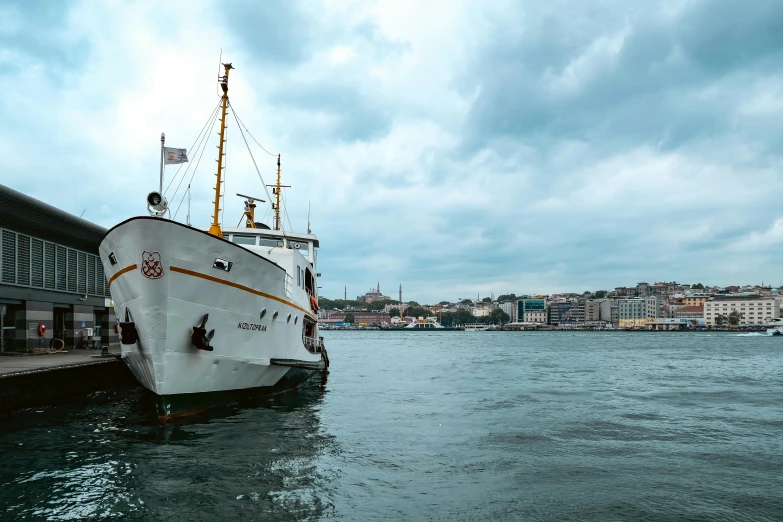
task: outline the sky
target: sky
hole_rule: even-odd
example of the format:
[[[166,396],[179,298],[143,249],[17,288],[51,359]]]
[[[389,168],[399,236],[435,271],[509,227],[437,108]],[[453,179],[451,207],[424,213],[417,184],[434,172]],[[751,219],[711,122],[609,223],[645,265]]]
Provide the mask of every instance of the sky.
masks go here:
[[[270,152],[282,154],[288,230],[306,231],[309,205],[311,228],[320,240],[321,296],[353,298],[379,283],[383,292],[426,303],[477,296],[595,290],[659,281],[714,284],[783,283],[783,3],[778,0],[550,1],[387,0],[225,1],[176,0],[164,2],[2,0],[0,10],[0,183],[107,227],[146,211],[145,196],[158,185],[160,133],[166,132],[167,145],[191,149],[191,222],[206,228],[211,219],[217,139],[214,128],[200,163],[191,148],[217,103],[216,79],[220,57],[234,65],[229,84],[231,104],[253,137]],[[274,181],[276,159],[252,142],[252,160],[235,122],[229,118],[224,225],[236,226],[244,206],[236,192],[268,198],[253,164],[254,158],[266,184]],[[188,206],[173,183],[167,195],[182,222]],[[177,166],[168,166],[164,186],[176,175]]]

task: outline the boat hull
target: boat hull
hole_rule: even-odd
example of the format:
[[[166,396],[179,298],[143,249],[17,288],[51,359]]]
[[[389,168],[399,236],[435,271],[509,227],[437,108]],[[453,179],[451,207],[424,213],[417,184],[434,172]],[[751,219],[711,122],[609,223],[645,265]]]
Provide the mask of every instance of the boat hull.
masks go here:
[[[267,388],[271,390],[301,371],[292,372],[295,368],[273,364],[274,360],[298,361],[312,369],[324,367],[323,356],[305,347],[302,338],[304,316],[315,317],[306,303],[296,303],[286,291],[286,271],[272,261],[222,239],[169,220],[154,218],[134,218],[115,227],[106,234],[99,250],[109,282],[116,314],[122,325],[122,358],[142,385],[171,403],[171,397],[187,394],[197,395],[236,390]],[[205,332],[214,332],[203,349],[196,347],[193,330],[204,322]],[[137,339],[127,339],[131,329],[135,330]]]
[[[266,396],[288,392],[294,390],[318,375],[325,377],[325,373],[319,371],[297,368],[288,368],[285,374],[272,386],[235,390],[206,392],[171,395],[156,395],[156,408],[159,421],[165,422],[197,415],[205,411],[224,406],[239,404]]]

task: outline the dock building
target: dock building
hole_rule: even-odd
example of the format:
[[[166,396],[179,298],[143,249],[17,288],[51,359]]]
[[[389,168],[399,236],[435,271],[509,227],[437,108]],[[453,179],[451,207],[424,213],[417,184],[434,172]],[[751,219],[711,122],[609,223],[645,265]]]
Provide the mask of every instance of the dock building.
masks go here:
[[[27,351],[38,348],[48,348],[55,338],[62,340],[65,347],[85,346],[89,342],[100,345],[119,346],[119,338],[114,328],[115,318],[108,285],[98,253],[98,248],[106,229],[0,184],[0,325],[0,351]]]
[[[539,323],[543,324],[547,323],[547,314],[546,299],[522,299],[517,301],[517,317],[519,322],[535,323]]]
[[[704,302],[704,320],[706,326],[714,326],[719,316],[723,316],[723,323],[728,324],[728,315],[735,311],[740,314],[739,326],[758,324],[762,324],[781,317],[780,302],[773,297],[762,297],[754,294],[746,295],[723,295],[719,294]]]

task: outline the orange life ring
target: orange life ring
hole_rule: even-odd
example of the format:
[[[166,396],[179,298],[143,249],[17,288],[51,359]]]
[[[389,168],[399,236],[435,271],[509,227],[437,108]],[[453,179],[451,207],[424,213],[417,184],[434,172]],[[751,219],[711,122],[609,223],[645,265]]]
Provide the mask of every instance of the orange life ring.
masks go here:
[[[117,323],[115,323],[115,328],[114,326],[115,333],[119,333],[119,324]]]
[[[46,326],[42,323],[41,322],[38,326],[38,332],[39,336],[44,337],[46,333]]]
[[[317,312],[319,307],[318,306],[317,301],[314,296],[310,296],[310,301],[311,309],[316,312]]]

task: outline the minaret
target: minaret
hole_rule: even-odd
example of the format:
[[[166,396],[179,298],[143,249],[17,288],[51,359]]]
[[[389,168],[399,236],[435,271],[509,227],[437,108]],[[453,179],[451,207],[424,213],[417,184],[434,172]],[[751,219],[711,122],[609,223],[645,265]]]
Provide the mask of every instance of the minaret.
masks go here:
[[[344,289],[344,300],[348,301],[347,300],[347,284]]]
[[[379,295],[380,293],[380,285],[378,281],[377,286],[377,290],[376,290]]]
[[[402,287],[400,283],[399,290],[399,303],[402,304]]]

